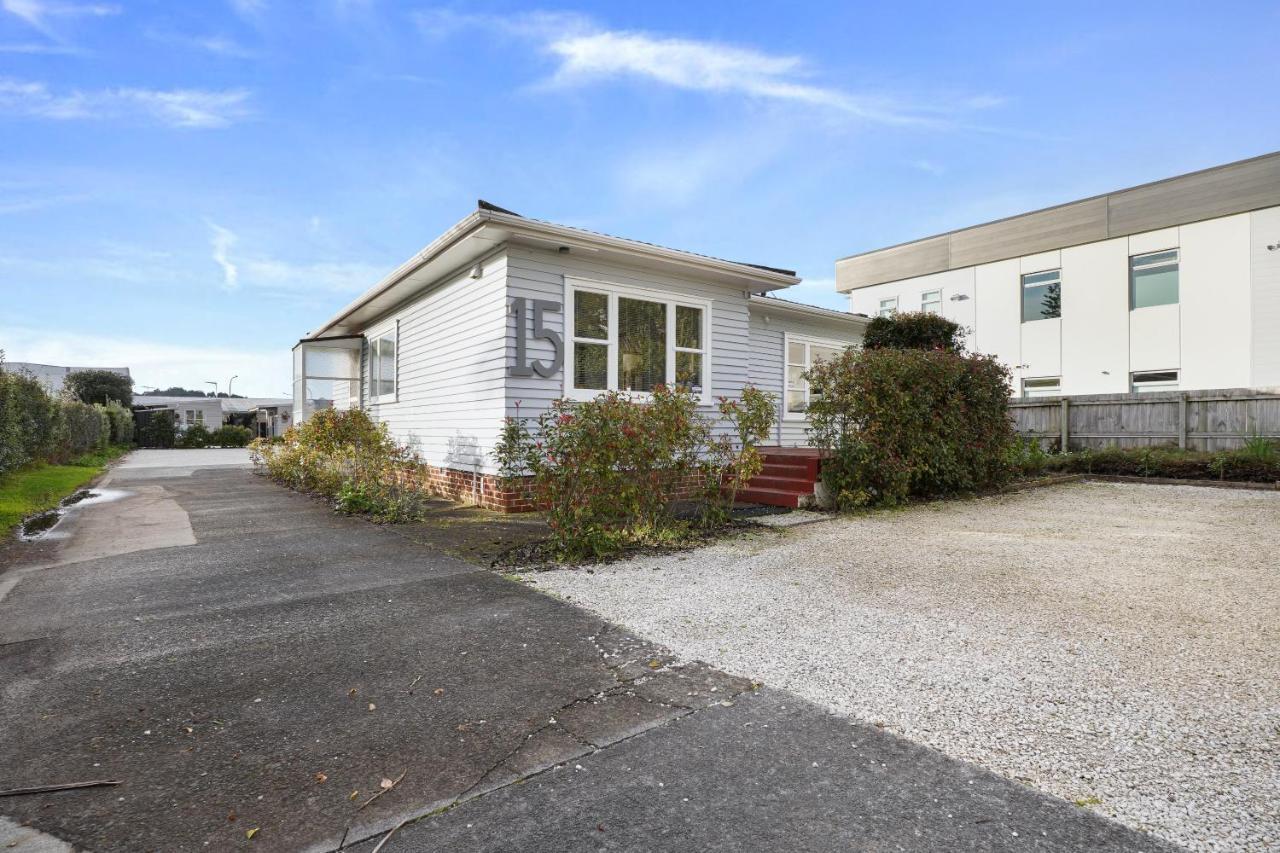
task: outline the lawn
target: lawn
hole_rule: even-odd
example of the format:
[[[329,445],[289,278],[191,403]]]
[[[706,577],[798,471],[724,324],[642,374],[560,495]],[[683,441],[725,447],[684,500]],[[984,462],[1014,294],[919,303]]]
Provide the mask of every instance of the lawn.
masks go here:
[[[111,447],[105,450],[83,455],[64,465],[41,465],[14,472],[0,479],[0,530],[6,533],[28,516],[56,506],[60,500],[94,478],[103,471],[107,463],[123,454],[129,448]]]

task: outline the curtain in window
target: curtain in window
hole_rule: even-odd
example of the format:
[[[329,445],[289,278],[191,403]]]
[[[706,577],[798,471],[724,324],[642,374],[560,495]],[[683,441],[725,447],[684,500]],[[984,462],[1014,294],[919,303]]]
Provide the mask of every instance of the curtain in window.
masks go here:
[[[666,304],[620,297],[618,301],[618,383],[621,390],[649,392],[666,380]]]

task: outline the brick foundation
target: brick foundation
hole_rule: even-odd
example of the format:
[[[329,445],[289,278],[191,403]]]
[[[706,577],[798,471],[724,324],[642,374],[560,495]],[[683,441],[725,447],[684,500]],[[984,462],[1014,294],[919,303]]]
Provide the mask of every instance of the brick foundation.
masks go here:
[[[504,488],[500,478],[491,474],[481,474],[444,467],[424,465],[398,470],[393,479],[401,485],[410,486],[430,494],[500,512],[509,513],[529,512],[538,509],[531,476]],[[690,476],[682,487],[676,489],[676,498],[688,497],[700,491],[701,482],[697,476]]]

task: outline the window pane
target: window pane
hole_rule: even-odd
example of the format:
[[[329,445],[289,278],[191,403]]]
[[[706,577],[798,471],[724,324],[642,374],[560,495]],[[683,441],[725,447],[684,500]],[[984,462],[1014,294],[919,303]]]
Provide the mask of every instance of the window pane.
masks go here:
[[[1022,322],[1028,322],[1045,319],[1059,318],[1061,314],[1060,295],[1060,270],[1031,274],[1022,276]]]
[[[815,364],[819,361],[829,362],[838,357],[841,351],[835,348],[815,344],[811,346],[810,354],[811,364]]]
[[[806,365],[805,344],[792,342],[788,346],[787,361],[789,364]]]
[[[1179,299],[1179,278],[1176,252],[1164,252],[1131,258],[1130,287],[1131,305],[1132,309],[1169,304],[1177,304]]]
[[[574,348],[574,387],[581,389],[606,390],[607,384],[608,346],[603,344],[593,344],[575,343]]]
[[[377,345],[377,360],[378,368],[377,395],[381,396],[395,394],[395,340],[391,337],[378,338]]]
[[[618,380],[620,389],[630,391],[649,391],[666,381],[666,304],[626,298],[618,298]]]
[[[800,413],[806,410],[805,398],[803,390],[789,390],[787,396],[787,412]]]
[[[802,376],[806,369],[804,366],[788,366],[787,371],[787,381],[788,389],[793,391],[798,390],[803,391],[807,384]]]
[[[677,387],[684,388],[695,394],[701,394],[703,390],[702,369],[702,353],[676,352],[675,357],[676,370],[675,383]]]
[[[608,296],[603,294],[575,291],[574,300],[574,330],[577,337],[607,339],[608,317]]]
[[[922,294],[922,311],[937,314],[941,313],[941,290],[934,290]]]
[[[702,349],[702,310],[698,308],[685,306],[676,306],[676,347]]]

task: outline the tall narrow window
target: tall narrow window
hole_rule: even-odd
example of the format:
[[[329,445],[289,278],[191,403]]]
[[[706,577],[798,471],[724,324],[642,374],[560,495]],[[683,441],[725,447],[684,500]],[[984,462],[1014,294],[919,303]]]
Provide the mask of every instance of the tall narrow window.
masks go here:
[[[1174,249],[1130,257],[1130,302],[1131,310],[1140,308],[1179,303],[1179,250]]]
[[[785,398],[786,412],[788,417],[795,418],[803,416],[816,395],[805,378],[805,373],[816,364],[836,359],[845,347],[840,342],[799,339],[788,337],[786,341]]]
[[[890,317],[897,313],[898,307],[898,297],[884,298],[879,301],[878,315],[882,317]]]
[[[942,314],[942,301],[941,290],[932,290],[922,293],[922,299],[921,310],[927,313]]]
[[[1021,276],[1022,290],[1022,323],[1048,319],[1053,319],[1061,317],[1061,270],[1051,270]]]
[[[372,338],[369,343],[370,383],[370,394],[375,402],[393,401],[396,396],[397,374],[397,330],[393,328]]]
[[[586,282],[580,287],[570,284],[572,359],[571,369],[567,372],[566,395],[584,400],[606,389],[650,394],[658,385],[681,387],[706,400],[708,363],[709,305],[697,305],[682,297],[671,297]]]

